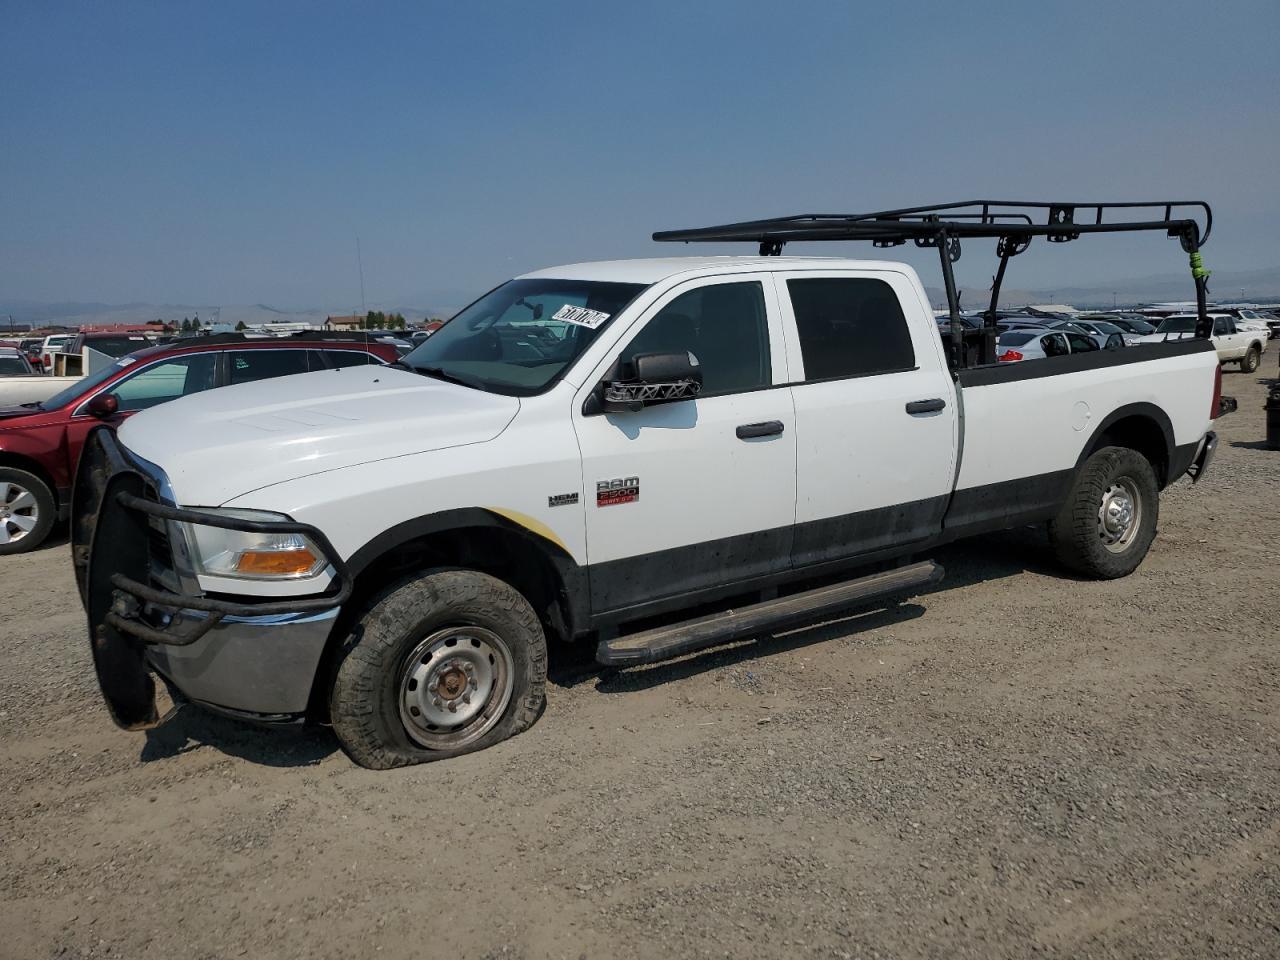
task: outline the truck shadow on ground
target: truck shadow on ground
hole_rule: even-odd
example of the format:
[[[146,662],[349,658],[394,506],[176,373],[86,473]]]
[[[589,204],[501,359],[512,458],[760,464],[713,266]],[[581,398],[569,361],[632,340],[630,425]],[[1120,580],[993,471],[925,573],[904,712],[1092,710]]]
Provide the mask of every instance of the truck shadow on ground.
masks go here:
[[[205,747],[257,764],[273,767],[295,767],[315,765],[338,750],[337,740],[329,729],[316,726],[266,727],[224,717],[188,704],[161,726],[147,732],[139,760],[146,762],[171,758]]]
[[[822,618],[822,622],[712,648],[670,662],[624,670],[599,666],[594,660],[593,644],[565,645],[553,651],[548,679],[554,684],[568,689],[593,680],[600,693],[623,693],[648,689],[704,672],[783,654],[805,646],[849,638],[862,632],[910,621],[926,614],[928,595],[1027,573],[1079,580],[1054,562],[1043,526],[1004,531],[941,548],[931,556],[944,566],[944,579],[904,602],[876,605]]]

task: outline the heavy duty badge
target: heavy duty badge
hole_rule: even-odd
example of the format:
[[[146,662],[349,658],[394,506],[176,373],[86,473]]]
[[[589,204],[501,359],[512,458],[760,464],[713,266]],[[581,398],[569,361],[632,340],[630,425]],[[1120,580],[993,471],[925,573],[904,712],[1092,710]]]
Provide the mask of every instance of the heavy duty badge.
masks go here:
[[[633,502],[639,500],[639,477],[629,477],[597,482],[597,506],[602,507]]]

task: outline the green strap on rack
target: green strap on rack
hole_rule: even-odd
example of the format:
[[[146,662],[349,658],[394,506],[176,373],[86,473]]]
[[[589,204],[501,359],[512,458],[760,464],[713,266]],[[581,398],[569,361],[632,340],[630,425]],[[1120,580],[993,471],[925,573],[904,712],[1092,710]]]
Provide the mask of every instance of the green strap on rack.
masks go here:
[[[1206,279],[1210,276],[1212,271],[1204,268],[1201,253],[1197,251],[1189,254],[1190,265],[1193,278],[1198,279]]]

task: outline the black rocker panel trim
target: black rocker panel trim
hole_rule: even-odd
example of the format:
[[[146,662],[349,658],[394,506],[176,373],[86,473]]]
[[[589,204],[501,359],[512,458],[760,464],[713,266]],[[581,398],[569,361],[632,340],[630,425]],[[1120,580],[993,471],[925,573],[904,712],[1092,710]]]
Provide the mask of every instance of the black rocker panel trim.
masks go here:
[[[1142,344],[1118,349],[1092,351],[1055,357],[1048,357],[1013,363],[1004,363],[960,370],[956,373],[961,386],[967,388],[999,384],[1165,359],[1214,350],[1211,340],[1184,339]]]
[[[588,567],[593,615],[623,610],[667,597],[696,595],[724,584],[783,574],[790,568],[793,526],[785,526],[593,564]]]
[[[1064,470],[955,491],[945,519],[944,539],[950,540],[1048,519],[1056,514],[1065,499],[1074,475],[1075,470]]]
[[[943,495],[927,499],[797,524],[792,551],[792,566],[800,567],[875,551],[900,544],[926,540],[939,535],[949,496]]]

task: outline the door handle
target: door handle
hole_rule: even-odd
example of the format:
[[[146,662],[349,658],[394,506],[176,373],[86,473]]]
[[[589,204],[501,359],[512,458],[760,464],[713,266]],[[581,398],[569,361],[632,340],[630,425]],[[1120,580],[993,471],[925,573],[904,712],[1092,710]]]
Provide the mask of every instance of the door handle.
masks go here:
[[[946,405],[945,400],[940,398],[935,398],[931,399],[908,402],[905,406],[906,412],[911,415],[915,415],[935,412],[943,410]]]
[[[784,432],[784,424],[780,421],[775,420],[742,425],[736,427],[736,436],[740,439],[748,439],[779,435]]]

